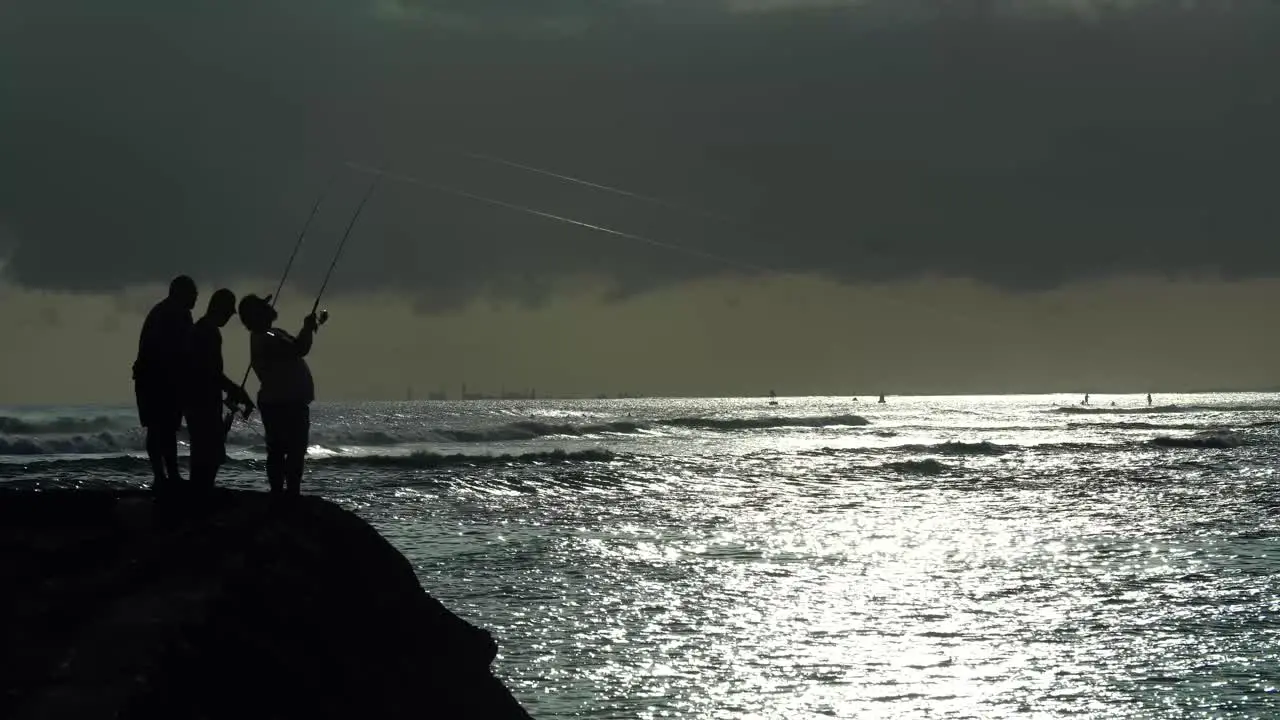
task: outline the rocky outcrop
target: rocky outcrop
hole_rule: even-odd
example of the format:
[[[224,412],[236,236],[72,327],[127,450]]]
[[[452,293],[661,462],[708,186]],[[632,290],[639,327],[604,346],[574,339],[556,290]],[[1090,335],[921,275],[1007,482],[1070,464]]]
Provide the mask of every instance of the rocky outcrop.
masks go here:
[[[490,635],[455,616],[421,589],[410,563],[363,520],[331,503],[309,496],[274,504],[266,494],[220,490],[203,497],[155,497],[149,493],[93,491],[0,492],[0,718],[529,718],[489,669],[497,648]]]

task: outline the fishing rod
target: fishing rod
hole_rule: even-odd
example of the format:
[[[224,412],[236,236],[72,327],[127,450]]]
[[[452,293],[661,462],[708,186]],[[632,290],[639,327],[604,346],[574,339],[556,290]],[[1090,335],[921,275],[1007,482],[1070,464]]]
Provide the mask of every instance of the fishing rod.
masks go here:
[[[311,314],[316,315],[322,298],[332,275],[338,263],[347,242],[366,204],[373,194],[382,176],[379,172],[370,184],[355,211],[345,230],[313,304]],[[327,312],[320,311],[319,324],[323,324],[327,318]]]
[[[551,220],[588,229],[618,237],[628,239],[707,260],[712,260],[742,270],[753,272],[770,272],[767,268],[754,265],[704,251],[658,240],[652,238],[591,223],[455,188],[406,175],[392,173],[347,161],[346,166],[354,171],[366,173],[424,187],[428,189]]]
[[[300,233],[275,291],[270,297],[271,301],[271,307],[274,308],[282,291],[284,285],[304,240],[308,227],[316,215],[323,200],[331,188],[336,178],[336,173],[329,178],[324,189],[313,206],[310,214]]]
[[[284,270],[280,278],[276,291],[270,296],[272,309],[276,305],[278,298],[289,275],[311,225],[337,177],[336,171],[329,179],[314,203],[309,214],[298,235]],[[233,407],[224,421],[224,435],[230,432],[235,420],[236,412]],[[251,370],[251,363],[247,366],[239,388],[243,393]],[[244,419],[248,420],[249,412],[247,407],[243,414]]]

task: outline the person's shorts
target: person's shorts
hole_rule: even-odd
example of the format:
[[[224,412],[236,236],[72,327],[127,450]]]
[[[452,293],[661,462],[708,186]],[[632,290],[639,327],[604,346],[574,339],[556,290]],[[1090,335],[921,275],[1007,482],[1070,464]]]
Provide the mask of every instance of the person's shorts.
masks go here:
[[[135,383],[135,394],[141,426],[151,429],[176,431],[181,427],[183,414],[180,400],[176,392],[168,388],[151,386],[144,383]]]
[[[190,409],[186,412],[186,423],[193,455],[208,453],[213,456],[220,462],[225,452],[225,432],[224,418],[220,411],[220,406],[215,405],[211,408],[203,408],[198,411],[194,411]]]

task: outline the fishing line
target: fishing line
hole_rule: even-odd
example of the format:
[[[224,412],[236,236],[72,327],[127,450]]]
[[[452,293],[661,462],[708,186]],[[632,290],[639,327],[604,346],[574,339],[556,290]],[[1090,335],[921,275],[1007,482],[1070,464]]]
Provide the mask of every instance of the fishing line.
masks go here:
[[[457,154],[468,158],[505,166],[558,179],[602,191],[662,206],[670,209],[693,214],[731,224],[740,224],[739,220],[654,196],[631,191],[613,186],[603,184],[490,155],[459,150]]]
[[[477,194],[410,176],[385,171],[348,161],[347,167],[355,171],[373,174],[378,177],[385,176],[398,181],[417,185],[433,190],[466,198],[495,206],[552,220],[651,245],[657,247],[704,259],[712,260],[738,269],[753,272],[770,272],[765,268],[711,253],[665,242],[644,236],[586,222],[498,199]]]

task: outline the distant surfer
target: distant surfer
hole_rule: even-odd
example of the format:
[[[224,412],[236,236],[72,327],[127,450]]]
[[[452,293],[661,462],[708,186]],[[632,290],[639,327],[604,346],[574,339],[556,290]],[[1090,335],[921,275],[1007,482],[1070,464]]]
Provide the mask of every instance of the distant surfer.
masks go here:
[[[1086,406],[1090,404],[1090,396],[1087,392],[1081,404]]]
[[[234,410],[243,405],[245,416],[254,408],[247,392],[224,374],[221,330],[236,312],[236,301],[233,292],[224,288],[213,292],[205,314],[194,324],[190,350],[190,372],[185,407],[186,422],[190,435],[190,479],[198,487],[212,487],[219,468],[225,460],[226,435],[222,413],[224,404]]]
[[[1147,393],[1146,398],[1147,405],[1150,406],[1153,404],[1153,401],[1151,393]]]
[[[198,297],[197,285],[189,276],[179,275],[171,281],[167,297],[150,309],[141,329],[137,354],[132,370],[140,424],[146,428],[145,446],[154,474],[154,489],[159,490],[182,480],[178,466],[177,435],[182,423],[184,387],[186,376],[186,354],[193,325],[191,312]]]
[[[259,380],[258,406],[264,427],[267,452],[267,474],[272,493],[299,494],[309,440],[310,418],[309,407],[315,396],[313,379],[305,358],[311,349],[319,321],[315,314],[307,315],[297,338],[271,325],[278,316],[267,300],[248,294],[240,301],[239,312],[242,322],[250,332],[251,367]]]

